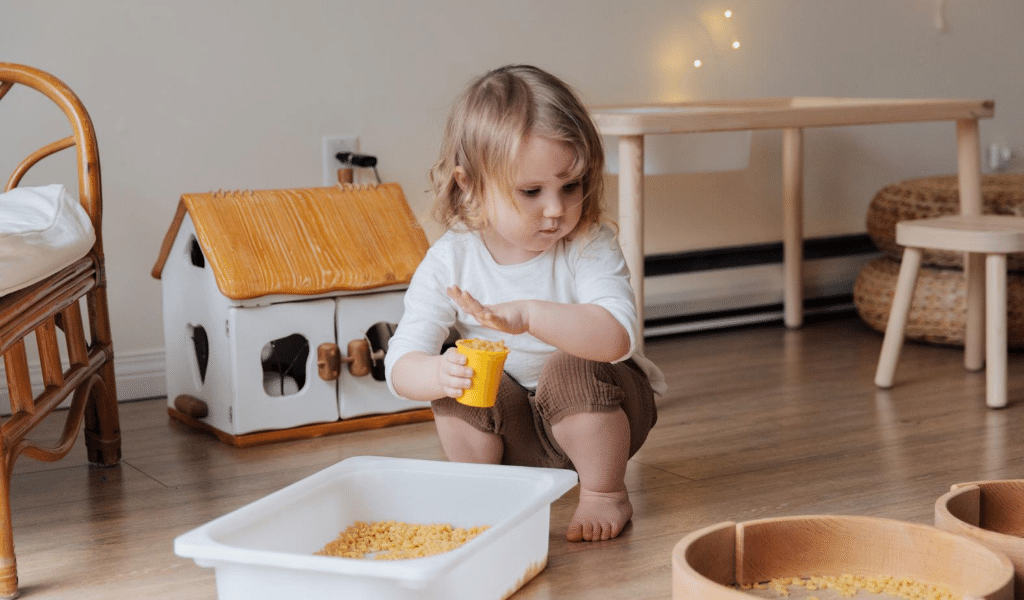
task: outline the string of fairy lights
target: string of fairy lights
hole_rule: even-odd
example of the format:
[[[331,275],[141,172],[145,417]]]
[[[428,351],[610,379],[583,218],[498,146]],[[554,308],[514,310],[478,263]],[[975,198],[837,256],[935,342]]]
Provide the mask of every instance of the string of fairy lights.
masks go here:
[[[723,16],[725,20],[731,40],[730,46],[734,49],[739,49],[741,45],[735,33],[735,29],[733,25],[733,18],[734,14],[731,9],[728,9],[723,12]],[[699,68],[705,63],[699,56],[693,60],[693,65],[695,68]]]
[[[947,0],[934,0],[934,6],[933,23],[936,29],[944,32],[948,30],[948,23],[945,15]],[[733,22],[734,12],[732,9],[725,9],[722,14],[729,35],[731,39],[730,45],[732,49],[738,50],[742,45],[736,35]],[[698,56],[693,59],[693,68],[701,68],[704,64],[706,60]]]

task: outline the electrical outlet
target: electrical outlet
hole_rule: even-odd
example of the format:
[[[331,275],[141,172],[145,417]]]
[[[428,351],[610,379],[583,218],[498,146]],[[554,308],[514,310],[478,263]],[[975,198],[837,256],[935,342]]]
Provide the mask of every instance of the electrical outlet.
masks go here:
[[[354,153],[358,152],[358,137],[351,135],[325,135],[322,139],[322,154],[323,186],[330,187],[337,184],[337,170],[344,167],[334,156],[340,152],[347,152]]]
[[[991,143],[987,148],[987,164],[989,171],[996,172],[1001,172],[1006,170],[1014,156],[1013,150],[1008,145],[997,143]]]

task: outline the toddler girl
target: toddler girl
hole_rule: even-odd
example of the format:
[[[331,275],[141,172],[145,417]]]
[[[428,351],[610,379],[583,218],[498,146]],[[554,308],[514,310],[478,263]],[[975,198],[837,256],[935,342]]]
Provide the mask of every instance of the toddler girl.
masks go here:
[[[447,228],[419,266],[405,295],[405,310],[385,357],[387,383],[393,392],[408,399],[430,401],[441,443],[449,460],[576,469],[580,479],[580,501],[566,534],[570,541],[605,540],[618,536],[633,514],[624,481],[627,460],[638,450],[657,419],[653,392],[664,393],[663,374],[636,350],[640,334],[629,274],[613,230],[602,222],[603,154],[601,139],[590,117],[573,91],[560,79],[532,66],[505,66],[480,77],[458,99],[449,118],[440,156],[430,173],[436,196],[435,214]],[[510,348],[494,408],[474,408],[452,400],[470,386],[472,373],[463,354],[442,347],[453,331],[457,337],[502,340]]]

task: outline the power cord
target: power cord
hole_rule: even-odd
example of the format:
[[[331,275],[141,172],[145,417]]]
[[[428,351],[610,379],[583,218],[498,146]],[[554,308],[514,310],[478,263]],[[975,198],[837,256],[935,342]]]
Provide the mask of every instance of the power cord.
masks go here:
[[[357,167],[368,168],[372,168],[376,179],[378,183],[383,183],[377,170],[377,156],[347,152],[338,152],[335,156],[342,164]]]

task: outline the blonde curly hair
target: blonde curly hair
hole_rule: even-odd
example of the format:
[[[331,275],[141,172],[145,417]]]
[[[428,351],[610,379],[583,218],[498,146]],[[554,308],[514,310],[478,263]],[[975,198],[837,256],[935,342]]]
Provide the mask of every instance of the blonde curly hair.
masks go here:
[[[604,154],[600,135],[587,110],[568,84],[539,68],[527,65],[509,65],[491,71],[475,80],[457,99],[449,116],[438,160],[428,173],[435,196],[434,217],[448,229],[480,230],[488,225],[485,207],[490,189],[500,191],[507,201],[513,202],[513,174],[520,145],[527,136],[537,136],[566,144],[575,154],[572,175],[580,180],[583,198],[580,222],[571,235],[586,230],[603,219],[602,212]],[[457,181],[458,168],[463,173],[464,190]]]

